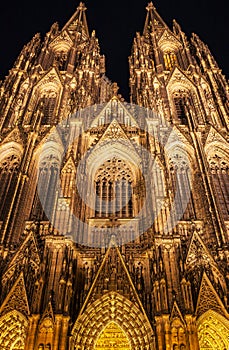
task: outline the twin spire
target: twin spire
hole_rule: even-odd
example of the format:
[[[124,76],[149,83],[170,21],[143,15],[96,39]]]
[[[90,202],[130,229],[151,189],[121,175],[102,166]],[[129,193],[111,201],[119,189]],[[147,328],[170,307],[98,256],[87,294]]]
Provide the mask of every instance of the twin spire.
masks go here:
[[[80,2],[79,6],[78,6],[76,11],[70,19],[63,28],[63,30],[67,29],[71,24],[77,21],[82,23],[88,36],[89,36],[89,32],[87,23],[86,16],[85,11],[86,13],[87,8],[83,2]],[[154,17],[159,17],[159,19],[163,22],[159,15],[157,14],[156,9],[152,2],[150,2],[146,8],[148,12],[144,31],[145,32],[147,25],[153,18]],[[156,14],[153,16],[152,14],[153,11]]]

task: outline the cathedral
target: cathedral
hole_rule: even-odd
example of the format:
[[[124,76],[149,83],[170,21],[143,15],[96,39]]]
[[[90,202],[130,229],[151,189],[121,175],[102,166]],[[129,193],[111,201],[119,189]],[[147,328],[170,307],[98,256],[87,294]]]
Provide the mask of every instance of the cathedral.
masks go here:
[[[229,85],[208,47],[195,33],[189,39],[174,19],[171,29],[163,20],[151,1],[146,8],[145,27],[135,36],[129,58],[130,102],[126,102],[120,93],[117,83],[110,81],[106,74],[105,56],[100,53],[99,42],[94,31],[89,32],[85,5],[80,2],[76,11],[62,29],[55,22],[43,39],[38,33],[23,48],[12,68],[0,86],[0,350],[229,350]]]

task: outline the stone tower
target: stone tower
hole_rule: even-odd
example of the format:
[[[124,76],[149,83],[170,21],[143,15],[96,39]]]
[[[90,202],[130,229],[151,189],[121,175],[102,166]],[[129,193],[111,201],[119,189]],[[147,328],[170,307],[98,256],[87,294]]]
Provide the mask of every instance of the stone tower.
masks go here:
[[[130,71],[130,103],[125,102],[119,93],[117,84],[110,81],[105,74],[105,58],[101,53],[95,33],[88,30],[84,4],[80,3],[74,15],[61,30],[55,23],[43,39],[37,34],[24,48],[0,88],[0,342],[2,350],[155,350],[227,350],[229,345],[229,315],[228,311],[229,283],[229,152],[228,144],[229,106],[229,85],[207,46],[194,33],[189,40],[174,20],[172,31],[161,18],[151,2],[147,7],[147,16],[143,33],[137,33],[129,59]]]

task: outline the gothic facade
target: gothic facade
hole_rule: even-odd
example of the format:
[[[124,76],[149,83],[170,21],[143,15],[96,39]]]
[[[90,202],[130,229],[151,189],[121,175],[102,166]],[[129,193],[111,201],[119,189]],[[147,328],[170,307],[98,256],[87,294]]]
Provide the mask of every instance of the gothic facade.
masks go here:
[[[109,350],[227,350],[229,345],[229,139],[229,85],[205,43],[195,33],[188,39],[175,20],[171,30],[160,16],[152,3],[148,3],[146,22],[142,33],[135,36],[129,59],[130,73],[130,103],[125,102],[120,94],[116,83],[111,83],[105,74],[105,58],[101,53],[95,33],[88,30],[85,5],[81,2],[75,13],[61,30],[55,22],[43,40],[37,35],[23,48],[14,65],[0,87],[0,324],[0,349],[5,350]]]

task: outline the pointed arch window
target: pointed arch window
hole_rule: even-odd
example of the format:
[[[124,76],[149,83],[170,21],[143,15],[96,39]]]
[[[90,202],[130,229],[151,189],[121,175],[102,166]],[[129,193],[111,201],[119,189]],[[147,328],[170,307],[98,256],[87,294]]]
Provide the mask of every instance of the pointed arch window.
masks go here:
[[[175,53],[171,51],[168,51],[164,53],[164,57],[165,69],[171,71],[176,64],[178,63],[176,54]]]
[[[0,164],[0,186],[1,190],[0,195],[0,219],[4,220],[9,210],[14,194],[15,188],[16,190],[17,176],[20,163],[20,159],[18,155],[12,154],[3,159]]]
[[[218,154],[213,155],[209,160],[210,168],[214,190],[218,203],[221,214],[224,220],[229,220],[229,168],[228,161],[222,156]]]
[[[132,217],[133,215],[133,176],[131,171],[127,164],[123,161],[119,159],[114,158],[111,160],[109,160],[101,166],[97,172],[95,181],[96,195],[96,208],[95,217],[111,217],[115,215],[121,218]]]
[[[59,70],[61,71],[65,71],[67,67],[68,52],[67,52],[63,50],[61,51],[56,52],[54,56],[54,60],[58,66]]]
[[[177,152],[173,157],[170,158],[170,172],[172,176],[172,181],[173,191],[175,199],[175,204],[177,216],[179,220],[185,220],[194,219],[196,215],[195,214],[195,210],[193,197],[192,192],[192,179],[190,166],[188,161],[185,156]]]
[[[173,94],[174,111],[175,109],[176,118],[177,122],[182,125],[188,125],[188,121],[187,110],[189,103],[190,103],[189,98],[186,92],[181,90],[177,91]]]
[[[57,184],[59,176],[59,160],[57,156],[53,154],[50,154],[43,158],[40,164],[39,169],[38,183],[33,205],[31,214],[32,218],[35,217],[36,219],[45,220],[50,219],[54,209]]]
[[[46,91],[42,96],[40,100],[41,108],[43,116],[42,117],[41,124],[44,125],[50,125],[54,120],[56,107],[57,101],[57,93],[54,91]]]

